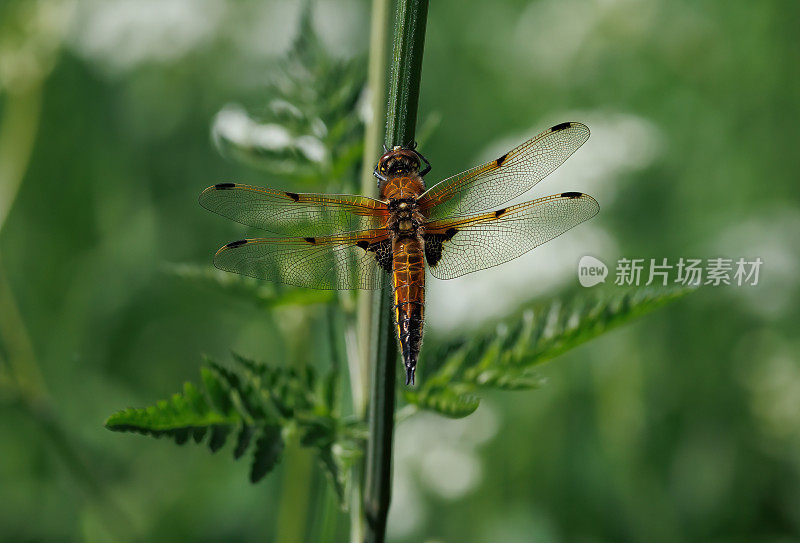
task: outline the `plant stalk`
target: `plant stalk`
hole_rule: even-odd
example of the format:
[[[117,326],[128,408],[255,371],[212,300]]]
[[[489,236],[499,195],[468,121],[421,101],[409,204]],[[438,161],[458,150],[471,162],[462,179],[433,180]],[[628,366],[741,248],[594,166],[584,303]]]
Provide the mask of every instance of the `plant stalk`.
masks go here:
[[[386,74],[389,19],[389,0],[373,0],[372,5],[368,69],[369,115],[366,122],[361,189],[363,194],[377,196],[377,185],[373,173],[374,165],[381,151],[382,132],[380,128],[384,122],[384,109],[386,89]],[[376,311],[380,310],[377,302],[381,296],[381,291],[361,291],[358,301],[358,358],[349,357],[354,416],[365,421],[369,391],[369,371],[377,350],[377,341],[375,325]],[[365,461],[355,462],[352,471],[352,497],[350,505],[350,543],[362,543],[366,532],[366,518],[364,513],[365,493]]]
[[[394,328],[390,311],[392,303],[390,290],[384,288],[374,302],[375,341],[372,346],[369,415],[369,437],[366,453],[366,477],[364,495],[364,510],[365,516],[364,541],[368,543],[380,543],[384,542],[391,496],[393,439],[397,362],[397,349],[394,339]],[[414,142],[425,31],[427,18],[428,0],[397,0],[393,49],[388,87],[389,97],[386,119],[385,142],[391,147],[398,145],[409,146]]]

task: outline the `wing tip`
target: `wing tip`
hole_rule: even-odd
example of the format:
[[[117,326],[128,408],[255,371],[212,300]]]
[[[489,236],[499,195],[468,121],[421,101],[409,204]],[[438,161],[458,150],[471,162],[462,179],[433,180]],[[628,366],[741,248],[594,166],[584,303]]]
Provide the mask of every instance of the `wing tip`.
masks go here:
[[[233,249],[244,246],[253,240],[247,239],[242,239],[236,241],[230,242],[224,245],[218,249],[214,255],[213,260],[214,265],[219,269],[225,271],[237,271],[235,270],[229,269],[229,267],[224,266],[220,258],[224,256],[229,249]]]
[[[590,134],[590,130],[588,126],[583,123],[575,121],[567,121],[554,125],[549,130],[550,133],[557,132],[571,128],[576,128],[586,132],[587,138]]]
[[[592,201],[597,203],[596,199],[590,195],[586,193],[578,191],[567,191],[561,193],[555,196],[562,198],[575,199],[580,199]]]
[[[576,193],[580,196],[576,197],[593,204],[592,212],[589,218],[593,217],[599,213],[600,206],[596,199],[590,195],[585,193]]]
[[[252,240],[247,239],[243,239],[228,243],[224,245],[218,249],[214,256],[215,264],[216,266],[217,259],[219,256],[229,249],[234,249],[243,246],[247,244]]]
[[[582,192],[574,191],[568,191],[557,195],[562,198],[566,198],[571,200],[580,199],[586,201],[593,202],[595,209],[593,215],[599,211],[599,204],[595,198],[588,194]]]
[[[210,186],[204,189],[200,194],[198,198],[199,204],[203,207],[210,210],[215,211],[207,205],[205,200],[208,195],[215,192],[222,190],[230,190],[235,188],[239,186],[237,183],[226,182],[222,183],[218,183]]]
[[[234,248],[242,246],[248,243],[250,241],[247,239],[241,239],[243,240],[239,240],[232,242],[228,243],[223,247],[226,248]]]

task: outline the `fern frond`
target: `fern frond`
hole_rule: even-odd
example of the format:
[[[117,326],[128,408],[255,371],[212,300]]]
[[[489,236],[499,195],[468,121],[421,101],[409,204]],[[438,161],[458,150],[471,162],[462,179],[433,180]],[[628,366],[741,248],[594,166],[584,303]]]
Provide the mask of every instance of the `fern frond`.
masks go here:
[[[421,408],[435,411],[450,417],[462,417],[468,415],[478,407],[478,399],[473,394],[482,389],[497,389],[516,390],[539,388],[543,379],[535,373],[534,367],[609,330],[632,320],[681,297],[695,289],[679,288],[645,288],[620,293],[600,294],[592,298],[578,298],[566,303],[556,300],[544,305],[527,308],[516,318],[499,323],[489,331],[451,342],[438,349],[444,360],[434,374],[426,377],[419,391],[407,391],[404,396],[408,402]]]
[[[114,431],[138,433],[155,437],[168,436],[181,446],[192,438],[197,444],[206,440],[213,453],[224,446],[231,436],[235,435],[234,458],[241,458],[248,450],[252,450],[250,480],[255,483],[272,470],[279,461],[288,436],[297,434],[301,445],[315,450],[321,465],[329,476],[337,494],[343,502],[349,463],[338,451],[357,451],[349,456],[359,455],[361,440],[351,425],[333,416],[333,407],[327,403],[329,395],[325,394],[328,379],[319,379],[311,368],[299,370],[272,367],[234,354],[238,369],[232,370],[209,359],[201,369],[202,390],[191,383],[185,383],[183,392],[149,407],[138,409],[130,408],[113,414],[106,422],[106,427]]]

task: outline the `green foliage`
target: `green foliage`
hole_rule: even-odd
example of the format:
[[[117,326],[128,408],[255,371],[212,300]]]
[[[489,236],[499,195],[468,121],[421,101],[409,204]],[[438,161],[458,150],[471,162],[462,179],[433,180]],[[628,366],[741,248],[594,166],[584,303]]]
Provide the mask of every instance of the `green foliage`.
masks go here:
[[[615,327],[647,313],[690,292],[687,288],[634,289],[620,293],[609,292],[590,298],[577,298],[566,304],[557,299],[539,307],[526,309],[516,318],[499,324],[488,332],[452,342],[444,346],[438,355],[427,355],[429,360],[443,359],[442,363],[434,374],[421,379],[421,387],[416,391],[406,391],[405,398],[411,404],[454,418],[465,417],[478,408],[479,400],[474,394],[481,389],[525,390],[538,388],[544,380],[536,374],[534,367]]]
[[[354,427],[336,416],[329,392],[329,378],[319,378],[311,367],[299,370],[271,367],[234,354],[238,366],[235,371],[209,360],[201,369],[202,391],[191,383],[185,383],[183,392],[147,408],[123,410],[109,417],[105,426],[113,431],[134,432],[155,437],[168,436],[181,446],[191,439],[200,444],[208,435],[207,444],[213,453],[223,447],[231,435],[235,434],[234,457],[238,459],[252,449],[250,480],[256,483],[273,469],[280,460],[286,441],[296,439],[302,446],[314,449],[343,504],[349,466],[360,454]]]
[[[363,58],[340,59],[332,57],[313,29],[311,8],[309,3],[304,9],[296,38],[289,52],[270,72],[270,78],[265,90],[266,104],[258,112],[250,113],[238,106],[229,106],[218,114],[213,130],[214,140],[222,154],[277,175],[290,178],[295,183],[322,180],[338,183],[357,176],[348,174],[359,163],[363,140],[363,124],[358,112],[359,103],[366,81]]]
[[[235,371],[210,360],[201,369],[202,389],[187,382],[182,392],[147,408],[122,410],[107,419],[106,427],[115,431],[134,432],[155,437],[168,436],[180,445],[192,440],[197,443],[205,441],[213,453],[219,450],[235,435],[233,454],[237,459],[252,450],[250,480],[258,482],[278,464],[287,440],[295,438],[301,446],[313,449],[343,505],[351,467],[362,454],[363,430],[359,425],[338,417],[335,405],[336,375],[321,377],[309,366],[301,370],[272,367],[235,354],[237,366]],[[567,305],[557,300],[541,307],[525,309],[516,319],[498,325],[489,332],[469,339],[451,342],[440,349],[442,363],[437,371],[423,380],[418,390],[405,390],[405,398],[410,404],[454,418],[466,417],[479,407],[478,391],[487,389],[526,390],[540,387],[543,381],[534,370],[535,366],[606,331],[682,296],[691,289],[640,289],[635,291],[574,300]],[[243,290],[261,301],[258,289]]]
[[[501,433],[477,450],[479,488],[461,504],[420,480],[420,494],[396,493],[396,504],[423,512],[401,519],[408,540],[476,541],[496,533],[506,540],[687,541],[792,541],[800,539],[798,370],[800,186],[797,182],[800,94],[797,2],[500,2],[466,2],[456,15],[446,3],[432,3],[419,119],[439,113],[444,122],[428,142],[418,124],[419,149],[434,163],[430,183],[507,149],[538,128],[575,117],[589,124],[596,136],[565,166],[588,164],[542,182],[544,193],[584,189],[600,199],[601,215],[575,233],[597,257],[763,257],[762,282],[756,287],[711,287],[657,316],[664,333],[654,338],[650,326],[630,327],[613,339],[618,354],[581,349],[572,355],[602,362],[581,368],[548,367],[559,387],[492,407]],[[164,259],[208,265],[216,244],[246,236],[194,204],[195,194],[213,182],[234,181],[327,193],[336,177],[278,179],[264,164],[265,174],[222,161],[208,146],[209,119],[234,96],[259,123],[272,123],[272,91],[259,84],[275,72],[268,56],[282,46],[297,13],[285,2],[152,2],[149,10],[119,9],[137,2],[0,1],[0,94],[6,192],[1,195],[0,267],[10,290],[0,293],[0,307],[13,301],[17,313],[3,313],[0,353],[0,539],[11,541],[277,541],[275,523],[318,527],[327,523],[312,511],[323,499],[316,484],[301,504],[252,484],[230,499],[228,483],[212,461],[197,467],[178,493],[151,491],[183,462],[183,454],[117,434],[125,446],[93,438],[109,407],[145,404],[154,383],[172,383],[175,393],[188,378],[206,398],[204,383],[190,372],[177,352],[218,351],[233,341],[273,364],[296,365],[290,343],[312,346],[300,354],[327,368],[317,322],[288,331],[283,316],[318,319],[318,308],[280,307],[257,324],[244,304],[220,304],[222,296],[245,301],[248,295],[187,278],[186,286],[157,272]],[[364,47],[368,38],[366,2],[327,3],[315,26],[350,49]],[[420,388],[434,373],[440,338],[429,332],[422,353]],[[21,403],[38,369],[52,410]],[[238,469],[240,477],[248,470],[258,436],[254,427]],[[235,424],[217,460],[226,465],[239,437]],[[346,519],[340,517],[330,539],[309,535],[305,540],[346,541]],[[543,47],[573,35],[579,21],[580,47]],[[123,496],[123,515],[107,510],[108,496]],[[350,325],[343,316],[333,334],[341,344]],[[279,334],[285,334],[287,359],[275,360]],[[423,440],[405,444],[427,454]],[[139,530],[129,530],[122,516],[132,517]],[[480,26],[485,40],[464,29]],[[278,294],[264,281],[265,299]],[[16,372],[29,359],[33,372]],[[91,469],[74,468],[80,457]],[[441,362],[456,352],[442,349]],[[121,534],[100,527],[114,523]]]

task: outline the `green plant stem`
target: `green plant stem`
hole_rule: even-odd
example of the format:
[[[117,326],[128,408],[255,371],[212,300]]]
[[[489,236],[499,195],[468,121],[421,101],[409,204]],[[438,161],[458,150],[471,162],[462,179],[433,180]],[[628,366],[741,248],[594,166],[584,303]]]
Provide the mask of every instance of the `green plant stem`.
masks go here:
[[[306,540],[308,535],[311,498],[310,491],[313,480],[314,459],[309,449],[300,446],[297,436],[294,436],[288,444],[284,454],[284,467],[282,493],[278,513],[278,519],[275,542],[280,543],[298,543]],[[291,366],[301,372],[309,359],[309,344],[300,338],[308,337],[311,317],[308,308],[285,308],[285,317],[279,319],[284,332],[283,336],[292,339],[287,343],[288,356]]]
[[[384,541],[386,526],[391,499],[392,457],[397,361],[397,348],[393,338],[394,332],[391,317],[391,292],[385,288],[376,302],[376,351],[372,366],[371,391],[369,409],[369,436],[366,453],[366,476],[364,496],[365,529],[364,542],[379,543]]]
[[[374,304],[375,340],[372,350],[369,413],[369,437],[366,453],[366,477],[364,495],[364,510],[365,514],[364,541],[370,543],[380,543],[384,541],[391,496],[392,458],[397,361],[397,348],[393,339],[394,333],[390,310],[392,305],[390,289],[383,289]],[[388,88],[389,98],[386,120],[385,141],[391,146],[413,144],[415,132],[424,41],[428,4],[428,0],[398,0],[395,18],[395,31]]]
[[[428,0],[399,0],[397,4],[395,33],[392,57],[386,129],[386,142],[389,147],[399,145],[407,146],[413,144],[417,120],[417,113],[428,5]]]
[[[389,15],[389,0],[373,0],[372,7],[367,83],[369,91],[369,116],[366,123],[361,188],[363,194],[377,196],[377,185],[372,170],[381,151],[382,129],[384,122],[384,109],[386,90],[386,75]],[[381,291],[361,291],[358,302],[358,357],[349,359],[354,416],[361,420],[366,418],[370,362],[376,358],[377,342],[375,324]],[[350,543],[360,543],[364,538],[366,530],[366,518],[364,513],[365,493],[365,461],[358,461],[352,467],[352,496],[350,502]]]
[[[308,521],[310,505],[310,490],[313,479],[314,460],[310,449],[301,447],[296,441],[288,445],[284,454],[285,460],[283,482],[276,531],[276,542],[281,543],[298,543],[306,540],[309,526]]]
[[[361,192],[366,195],[378,196],[377,183],[372,171],[380,154],[383,135],[380,129],[383,125],[386,88],[386,73],[389,0],[373,0],[371,19],[370,48],[367,83],[369,91],[369,117],[366,124],[361,185]],[[374,303],[379,291],[363,291],[359,299],[358,317],[359,343],[359,367],[356,372],[351,371],[351,376],[356,375],[356,380],[351,377],[354,414],[362,419],[366,412],[369,376],[369,363],[375,340],[372,330]]]

